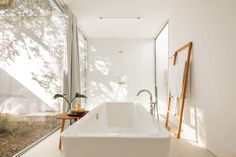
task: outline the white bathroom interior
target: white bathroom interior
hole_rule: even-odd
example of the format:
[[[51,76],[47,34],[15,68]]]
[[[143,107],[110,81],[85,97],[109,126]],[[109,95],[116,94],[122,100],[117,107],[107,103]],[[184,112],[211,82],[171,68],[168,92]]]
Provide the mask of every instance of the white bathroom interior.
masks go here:
[[[176,1],[146,0],[41,0],[0,0],[0,135],[0,157],[40,157],[44,156],[61,157],[68,157],[79,156],[80,152],[73,154],[72,148],[77,149],[81,148],[84,157],[96,156],[92,152],[96,146],[105,156],[116,157],[120,153],[125,157],[138,157],[143,153],[150,157],[236,157],[236,105],[235,101],[236,79],[236,43],[236,19],[234,21],[236,1],[232,0],[223,1],[217,0],[180,0]],[[182,126],[179,139],[166,129],[166,121],[171,88],[171,79],[176,81],[176,77],[170,78],[173,59],[176,51],[187,43],[192,44],[189,72],[187,80],[185,102],[183,113]],[[128,123],[129,113],[136,117],[132,123],[144,134],[126,137],[125,131],[119,137],[116,132],[110,136],[124,141],[116,141],[117,146],[110,140],[110,145],[100,139],[104,138],[106,129],[100,128],[102,124],[94,122],[91,118],[101,119],[103,123],[109,122],[109,117],[119,117]],[[72,103],[79,103],[88,113],[78,121],[66,120],[65,129],[61,134],[61,120],[56,116],[67,111],[67,103],[62,99],[54,99],[54,94],[64,94],[69,100],[73,99],[76,92],[86,96],[75,99]],[[168,112],[174,116],[169,119],[173,127],[179,127],[175,120],[177,107],[172,107],[173,112]],[[150,113],[150,96],[148,90],[152,94],[152,100],[157,105],[154,115]],[[146,135],[158,126],[160,135]],[[62,137],[62,149],[58,148],[60,137]],[[96,138],[92,139],[89,135],[97,132]],[[80,137],[80,145],[73,142]],[[135,155],[134,148],[140,148]],[[127,154],[121,152],[123,151],[133,151]],[[87,136],[91,142],[85,141]],[[66,145],[72,141],[73,145]],[[143,89],[147,90],[138,94]],[[103,109],[107,108],[106,114]],[[114,105],[113,109],[108,108]]]

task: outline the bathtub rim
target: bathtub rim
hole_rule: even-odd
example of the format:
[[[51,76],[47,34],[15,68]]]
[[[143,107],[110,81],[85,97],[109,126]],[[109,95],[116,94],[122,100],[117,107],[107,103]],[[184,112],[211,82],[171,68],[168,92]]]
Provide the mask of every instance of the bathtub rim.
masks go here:
[[[75,135],[73,134],[71,135],[67,133],[68,128],[69,129],[74,129],[72,128],[76,126],[74,125],[79,125],[82,123],[86,122],[87,116],[88,118],[90,114],[93,114],[97,112],[104,104],[108,103],[112,104],[113,103],[119,103],[123,105],[123,104],[130,103],[134,104],[134,105],[139,107],[148,112],[142,105],[141,103],[137,102],[134,101],[134,102],[129,101],[125,102],[118,102],[113,101],[109,102],[103,102],[98,105],[84,116],[84,117],[79,120],[72,125],[65,129],[60,135],[62,139],[65,138],[107,138],[114,138],[121,139],[119,138],[130,139],[162,139],[170,138],[170,134],[164,126],[160,125],[160,124],[157,120],[153,118],[156,122],[158,126],[156,126],[159,132],[158,133],[154,132],[140,133],[130,133],[126,134],[120,133],[97,133],[80,133]]]

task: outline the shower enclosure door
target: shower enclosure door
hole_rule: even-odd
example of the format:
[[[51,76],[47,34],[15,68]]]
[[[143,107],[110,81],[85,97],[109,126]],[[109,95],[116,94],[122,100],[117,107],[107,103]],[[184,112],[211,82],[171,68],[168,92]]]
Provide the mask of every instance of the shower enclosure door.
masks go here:
[[[168,91],[168,22],[166,22],[164,26],[159,33],[155,39],[155,80],[156,98],[157,96],[159,114],[162,116],[165,116],[166,114],[167,109]]]

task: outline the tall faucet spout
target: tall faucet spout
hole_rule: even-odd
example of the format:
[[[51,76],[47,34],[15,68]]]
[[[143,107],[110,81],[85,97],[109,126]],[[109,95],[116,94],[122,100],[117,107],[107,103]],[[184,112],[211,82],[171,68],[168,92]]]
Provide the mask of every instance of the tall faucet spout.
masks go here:
[[[150,112],[153,117],[156,117],[157,114],[157,119],[159,122],[159,113],[158,112],[157,99],[154,103],[152,98],[152,94],[149,90],[145,89],[143,89],[141,90],[137,93],[137,97],[138,96],[143,92],[145,92],[149,94],[150,98]]]
[[[154,102],[152,100],[152,94],[149,90],[143,89],[141,90],[137,93],[137,97],[138,96],[142,93],[145,92],[149,94],[150,98],[150,102]]]

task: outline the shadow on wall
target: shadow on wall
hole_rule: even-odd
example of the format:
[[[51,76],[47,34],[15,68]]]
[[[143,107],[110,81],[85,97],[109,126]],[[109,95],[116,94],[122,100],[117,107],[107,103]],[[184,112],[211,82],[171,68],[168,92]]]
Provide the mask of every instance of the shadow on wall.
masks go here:
[[[0,81],[0,85],[2,90],[0,92],[0,109],[1,113],[22,114],[36,113],[43,112],[55,112],[55,110],[45,103],[38,97],[32,93],[32,92],[27,89],[20,83],[12,77],[5,72],[5,71],[0,68],[0,76],[1,74]]]
[[[66,29],[66,22],[61,17],[52,15],[51,17],[42,17],[22,20],[18,21],[14,17],[6,19],[3,18],[0,22],[0,52],[1,50],[0,59],[0,66],[11,78],[12,82],[17,82],[22,85],[22,93],[24,88],[29,92],[40,99],[43,104],[48,104],[52,108],[58,108],[59,103],[54,104],[53,98],[53,94],[61,92],[63,74],[61,73],[61,69],[63,69],[63,62],[65,46],[65,42],[63,41],[64,33]],[[59,25],[61,29],[58,30]],[[57,30],[61,31],[57,33]]]
[[[21,68],[18,64],[18,69],[15,71],[22,71],[24,67],[23,63],[33,64],[32,66],[36,68],[31,71],[32,79],[36,81],[43,88],[49,93],[54,93],[54,89],[59,90],[60,86],[58,84],[59,79],[52,66],[51,67],[52,60],[47,58],[54,58],[54,63],[57,59],[58,61],[63,59],[63,53],[59,53],[53,54],[51,52],[55,47],[49,47],[41,40],[45,40],[51,36],[50,34],[43,34],[43,30],[44,31],[48,32],[48,28],[45,27],[41,28],[41,25],[47,23],[48,25],[48,21],[41,21],[41,23],[36,23],[33,21],[32,23],[23,23],[19,26],[5,21],[5,23],[3,22],[0,34],[4,37],[0,39],[1,42],[0,47],[1,52],[0,57],[1,66],[4,70],[7,67],[17,63],[21,64]],[[35,35],[30,29],[25,27],[30,27],[30,24],[34,27],[39,27],[41,32],[37,32],[39,36]],[[30,31],[32,33],[26,33]]]
[[[92,75],[89,77],[96,76],[96,79],[91,78],[89,79],[94,80],[89,83],[89,94],[90,98],[88,100],[88,107],[91,109],[97,105],[98,104],[105,101],[126,101],[127,99],[127,83],[126,85],[127,80],[127,76],[123,76],[121,77],[111,72],[112,66],[112,65],[109,59],[105,57],[98,56],[97,55],[89,66],[89,71]]]
[[[181,138],[184,139],[189,140],[187,141],[194,143],[198,143],[201,147],[202,142],[199,143],[199,138],[198,135],[199,131],[199,127],[198,123],[199,119],[199,115],[195,106],[190,102],[191,100],[186,99],[186,103],[185,103],[183,119],[182,124]],[[169,124],[172,128],[177,129],[178,123],[179,122],[178,114],[179,109],[175,105],[171,104],[171,112],[169,116],[170,120],[169,119],[170,124]],[[163,113],[160,115],[166,119],[166,112],[164,115]],[[166,111],[167,113],[167,108]]]
[[[184,110],[183,122],[182,129],[182,136],[183,138],[188,140],[192,142],[198,143],[199,142],[198,133],[198,123],[197,117],[198,119],[198,113],[196,107],[189,101],[191,100],[186,100],[186,104]]]
[[[196,144],[201,147],[206,147],[206,141],[203,141],[204,138],[205,140],[206,134],[204,129],[205,127],[205,119],[204,113],[197,108],[198,104],[195,103],[195,100],[197,96],[196,89],[194,81],[197,81],[195,80],[194,79],[193,72],[195,69],[193,60],[192,59],[190,66],[190,70],[189,81],[187,90],[189,91],[186,100],[186,104],[184,110],[183,120],[182,131],[182,137],[187,140]],[[194,46],[192,52],[192,57],[194,57]]]

